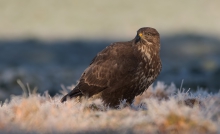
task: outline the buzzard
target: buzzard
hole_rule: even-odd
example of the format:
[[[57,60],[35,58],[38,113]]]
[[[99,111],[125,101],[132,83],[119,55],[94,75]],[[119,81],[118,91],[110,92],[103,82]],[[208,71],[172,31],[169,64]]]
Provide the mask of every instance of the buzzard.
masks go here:
[[[119,42],[113,43],[97,54],[87,69],[83,73],[80,78],[79,82],[73,90],[62,98],[61,102],[67,101],[67,98],[80,97],[84,96],[89,98],[93,96],[100,97],[106,106],[114,107],[115,108],[119,105],[121,100],[126,100],[127,103],[131,104],[135,97],[135,96],[139,95],[145,91],[153,82],[159,74],[161,70],[162,66],[160,58],[160,38],[159,34],[156,29],[148,27],[143,27],[138,30],[136,36],[133,40],[125,42]]]

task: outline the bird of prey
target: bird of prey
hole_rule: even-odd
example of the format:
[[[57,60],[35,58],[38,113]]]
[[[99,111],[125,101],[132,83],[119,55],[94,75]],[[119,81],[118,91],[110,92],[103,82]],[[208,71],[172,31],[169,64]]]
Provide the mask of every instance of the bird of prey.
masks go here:
[[[159,74],[161,70],[162,66],[160,58],[160,36],[156,29],[149,27],[143,27],[138,30],[136,36],[133,40],[125,42],[119,42],[113,43],[98,53],[89,66],[85,70],[81,76],[79,82],[73,90],[62,98],[60,102],[65,102],[68,98],[81,97],[85,97],[89,98],[96,95],[96,96],[100,97],[105,105],[110,107],[117,108],[121,101],[125,100],[128,104],[132,103],[135,97],[143,93],[153,82]]]

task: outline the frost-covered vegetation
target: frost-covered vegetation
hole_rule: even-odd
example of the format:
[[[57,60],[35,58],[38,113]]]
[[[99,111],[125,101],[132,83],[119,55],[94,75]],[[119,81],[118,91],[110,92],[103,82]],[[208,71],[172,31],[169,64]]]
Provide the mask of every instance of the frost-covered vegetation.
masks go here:
[[[29,90],[29,86],[24,86],[21,82],[20,84],[26,93],[21,96],[12,96],[11,99],[1,104],[0,111],[0,132],[3,133],[77,133],[172,133],[220,133],[220,93],[212,94],[208,93],[205,91],[199,90],[195,92],[185,91],[183,88],[181,89],[176,88],[173,84],[167,86],[161,82],[158,82],[155,87],[151,87],[140,96],[136,97],[132,106],[128,105],[122,101],[119,109],[112,109],[104,107],[100,99],[92,100],[84,99],[80,102],[76,99],[60,104],[61,94],[52,97],[45,93],[41,95]],[[68,89],[63,89],[62,94],[66,93]]]
[[[219,82],[220,78],[220,32],[219,23],[220,1],[199,1],[185,0],[184,2],[175,0],[165,1],[148,1],[144,0],[132,1],[112,1],[94,0],[90,2],[87,0],[73,1],[75,0],[50,1],[40,0],[36,1],[24,0],[0,0],[0,14],[1,18],[0,25],[0,133],[98,133],[220,133],[220,95],[219,91],[220,86]],[[101,50],[111,43],[114,42],[131,40],[135,35],[138,28],[148,26],[156,28],[159,32],[161,36],[161,56],[163,64],[163,68],[158,80],[168,83],[173,82],[179,87],[182,79],[185,79],[184,86],[186,90],[176,88],[174,85],[166,86],[162,83],[158,83],[155,87],[150,87],[143,95],[136,97],[132,106],[128,106],[122,101],[121,105],[119,109],[110,109],[103,107],[101,100],[84,100],[80,103],[75,100],[69,101],[64,104],[60,103],[62,95],[57,93],[61,90],[60,85],[70,85],[78,80],[82,72],[89,64],[94,56]],[[17,78],[30,85],[29,86],[20,84],[20,87],[17,83]],[[21,88],[26,89],[23,96]],[[34,86],[39,87],[36,93]],[[63,90],[62,94],[67,93],[67,90]],[[202,87],[205,91],[199,90]],[[48,93],[43,94],[47,89]],[[193,89],[188,92],[188,88]]]

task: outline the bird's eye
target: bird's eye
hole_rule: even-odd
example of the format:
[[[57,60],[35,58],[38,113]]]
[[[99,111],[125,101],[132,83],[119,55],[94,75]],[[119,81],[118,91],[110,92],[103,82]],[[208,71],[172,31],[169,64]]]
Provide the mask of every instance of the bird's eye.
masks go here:
[[[145,35],[150,36],[151,36],[151,33],[148,32],[144,32]]]
[[[147,33],[148,37],[149,36],[153,35],[151,33]]]

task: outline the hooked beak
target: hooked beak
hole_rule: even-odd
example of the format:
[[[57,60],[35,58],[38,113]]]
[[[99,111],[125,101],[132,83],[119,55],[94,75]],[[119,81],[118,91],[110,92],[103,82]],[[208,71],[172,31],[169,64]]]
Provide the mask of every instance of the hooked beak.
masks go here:
[[[141,38],[142,34],[143,33],[140,33],[136,35],[135,39],[135,43],[139,42]]]

